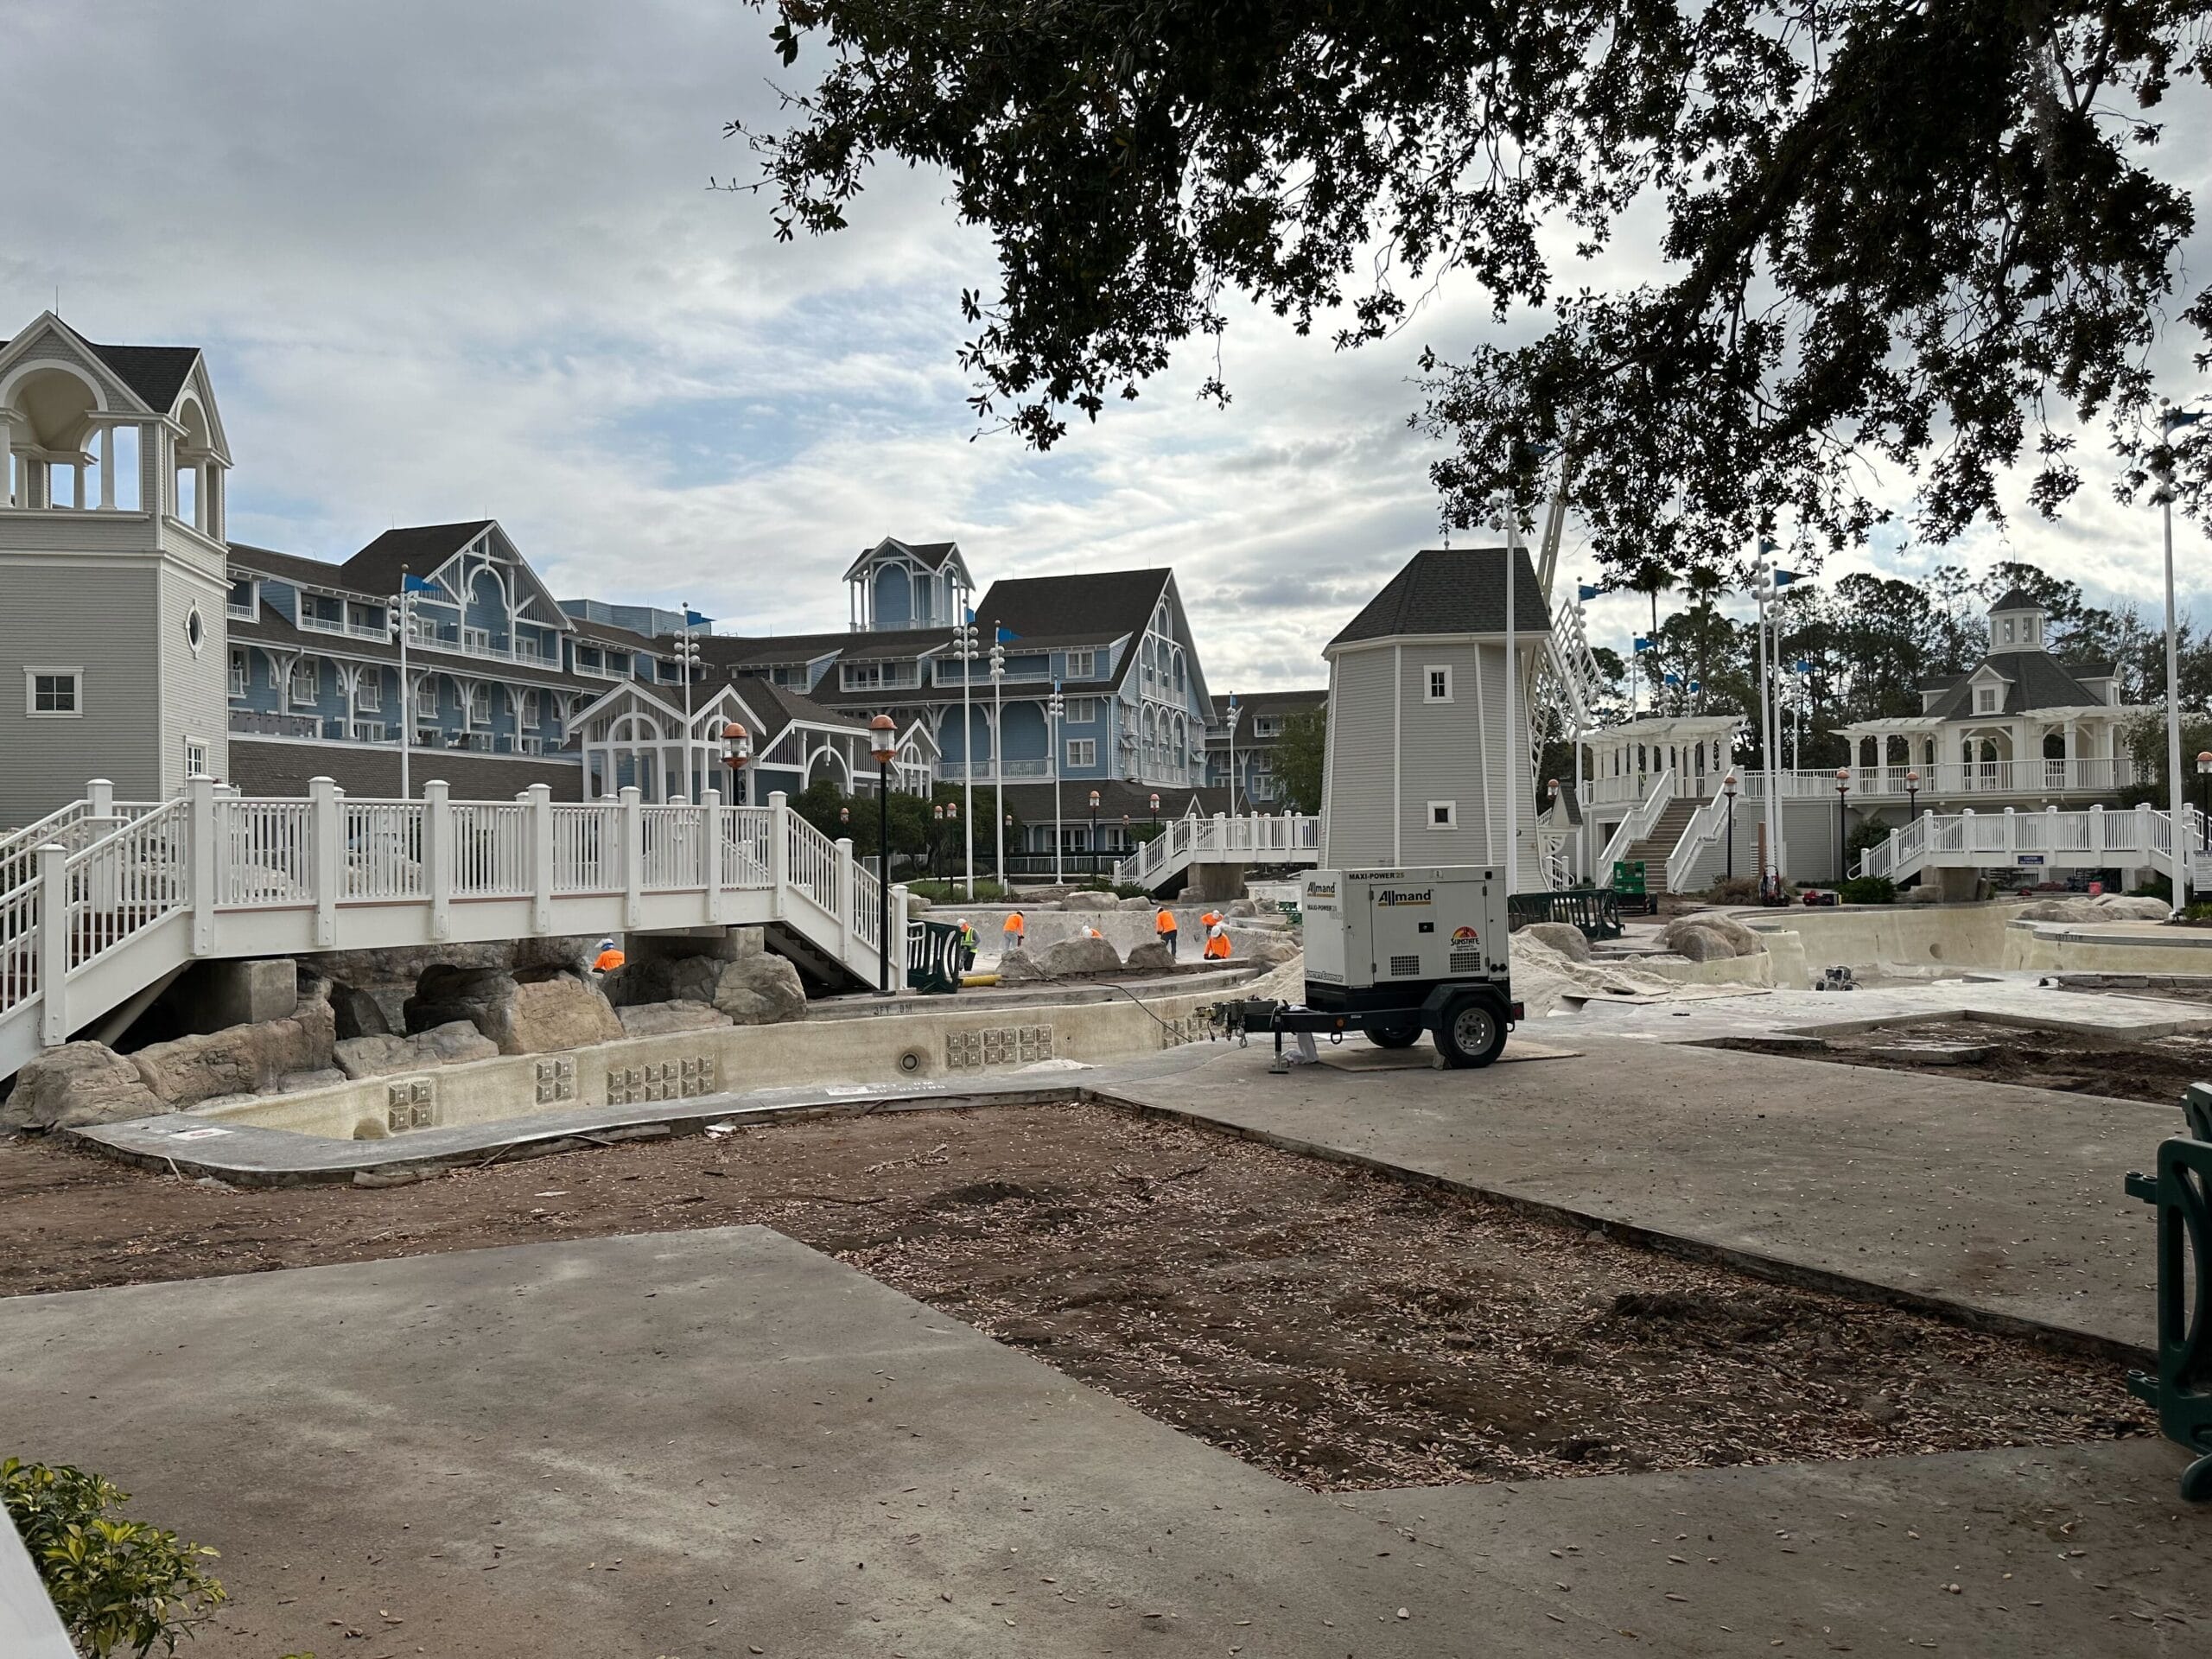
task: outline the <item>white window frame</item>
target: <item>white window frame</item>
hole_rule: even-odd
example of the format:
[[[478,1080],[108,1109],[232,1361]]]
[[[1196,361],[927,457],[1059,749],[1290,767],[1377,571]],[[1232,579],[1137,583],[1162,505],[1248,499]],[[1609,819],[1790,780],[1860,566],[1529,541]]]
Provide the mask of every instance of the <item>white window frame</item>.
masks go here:
[[[185,777],[188,779],[193,777],[208,775],[208,762],[209,747],[205,740],[188,734],[182,738]]]
[[[1096,677],[1096,650],[1069,651],[1066,654],[1066,677],[1070,679],[1089,679]]]
[[[1986,685],[1975,688],[1975,713],[1980,714],[1997,713],[1998,688]]]
[[[1064,718],[1066,723],[1083,724],[1095,723],[1098,718],[1098,699],[1095,697],[1077,697],[1067,699]]]
[[[492,653],[491,633],[489,629],[464,626],[461,630],[463,650],[473,653],[488,655]]]
[[[315,659],[302,657],[293,662],[287,672],[285,691],[285,702],[288,709],[313,708],[318,706],[321,696],[321,675]],[[299,676],[303,669],[313,676],[313,688],[308,696],[302,697],[298,694]]]
[[[1282,717],[1279,715],[1255,716],[1253,735],[1256,738],[1270,738],[1281,736],[1282,731]]]
[[[1065,741],[1065,765],[1070,768],[1091,768],[1096,766],[1096,740],[1093,738],[1071,738]]]
[[[2016,633],[2016,624],[2013,619],[2007,618],[2003,620],[2003,639],[2005,644],[2012,644],[2015,642]]]
[[[26,664],[25,669],[25,714],[29,719],[60,719],[81,718],[84,713],[85,696],[84,671],[81,666],[44,665]],[[37,709],[38,681],[42,678],[68,682],[69,708]]]
[[[488,683],[480,683],[470,686],[467,700],[467,726],[471,730],[488,729],[492,722],[492,686]],[[480,698],[483,713],[479,715]]]
[[[236,579],[244,582],[247,588],[247,598],[242,607],[232,601],[226,592],[226,614],[231,617],[248,620],[258,620],[261,595],[261,581],[257,578],[243,576]]]
[[[232,700],[242,700],[249,695],[251,684],[251,660],[247,651],[243,648],[233,648],[229,654],[227,694]]]
[[[1454,830],[1458,828],[1456,800],[1438,801],[1433,800],[1427,803],[1425,825],[1428,830],[1445,831]]]
[[[439,718],[440,711],[436,677],[426,674],[417,680],[415,690],[414,703],[416,718],[419,721],[426,720],[435,721]]]
[[[1423,669],[1424,701],[1433,703],[1450,703],[1454,701],[1452,667],[1448,664],[1427,664]],[[1439,676],[1441,679],[1440,691],[1438,684]]]
[[[372,671],[361,673],[357,679],[355,691],[355,707],[358,713],[381,713],[381,673]]]
[[[518,718],[518,728],[536,728],[540,726],[541,696],[537,689],[528,689],[522,693]]]

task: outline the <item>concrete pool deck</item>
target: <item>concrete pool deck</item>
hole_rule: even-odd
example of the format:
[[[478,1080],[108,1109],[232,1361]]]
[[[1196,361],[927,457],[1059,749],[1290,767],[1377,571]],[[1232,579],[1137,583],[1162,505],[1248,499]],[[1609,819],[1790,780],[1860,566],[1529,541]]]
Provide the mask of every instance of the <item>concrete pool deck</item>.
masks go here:
[[[739,1229],[543,1244],[0,1301],[0,1397],[13,1448],[100,1470],[134,1494],[133,1510],[217,1547],[233,1599],[191,1651],[211,1659],[264,1659],[281,1652],[697,1659],[728,1655],[1055,1659],[1137,1654],[1433,1659],[1445,1656],[1936,1650],[2025,1656],[2164,1656],[2200,1647],[2212,1622],[2212,1516],[2172,1501],[2181,1452],[2156,1441],[1330,1496],[1287,1485],[773,1232]]]

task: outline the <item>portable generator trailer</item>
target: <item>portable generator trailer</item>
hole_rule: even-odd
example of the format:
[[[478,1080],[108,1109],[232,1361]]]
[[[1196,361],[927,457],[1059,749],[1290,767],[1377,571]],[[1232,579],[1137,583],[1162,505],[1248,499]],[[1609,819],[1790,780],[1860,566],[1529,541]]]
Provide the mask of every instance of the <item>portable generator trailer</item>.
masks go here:
[[[1280,1069],[1284,1033],[1327,1034],[1332,1040],[1355,1030],[1383,1048],[1406,1048],[1427,1031],[1447,1065],[1485,1066],[1496,1059],[1523,1011],[1510,992],[1508,896],[1503,872],[1482,867],[1311,872],[1303,878],[1302,906],[1306,970],[1303,1004],[1252,1001],[1229,1006],[1229,1021],[1245,1033],[1272,1029]]]

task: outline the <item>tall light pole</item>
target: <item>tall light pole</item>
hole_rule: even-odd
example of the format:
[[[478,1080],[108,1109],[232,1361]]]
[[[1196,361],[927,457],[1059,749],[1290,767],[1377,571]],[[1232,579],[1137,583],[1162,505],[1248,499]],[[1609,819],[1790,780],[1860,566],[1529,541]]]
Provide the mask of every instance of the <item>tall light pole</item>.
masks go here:
[[[1770,545],[1763,537],[1758,543],[1760,573],[1752,588],[1758,605],[1757,632],[1762,749],[1764,753],[1764,791],[1761,807],[1761,822],[1766,831],[1766,845],[1762,852],[1759,883],[1762,902],[1769,896],[1769,876],[1770,869],[1779,884],[1779,859],[1775,840],[1774,819],[1778,774],[1769,702],[1770,686],[1767,656],[1767,628],[1769,603],[1774,589],[1766,574],[1766,556]]]
[[[2212,750],[2198,752],[2196,761],[2196,770],[2202,782],[2200,785],[2200,824],[2201,850],[2212,851]]]
[[[696,637],[691,633],[691,612],[687,601],[683,606],[684,624],[674,651],[683,677],[685,799],[696,800],[702,792],[696,754],[692,707],[692,683],[700,660]]]
[[[1725,864],[1724,880],[1732,882],[1733,810],[1738,784],[1736,773],[1732,770],[1724,778],[1722,788],[1726,800],[1726,824],[1725,835]]]
[[[1099,870],[1097,815],[1101,801],[1100,792],[1093,788],[1089,794],[1089,844],[1090,871],[1094,878]]]
[[[879,767],[879,920],[880,995],[889,995],[892,990],[891,972],[893,942],[889,938],[889,888],[888,783],[892,763],[896,759],[895,723],[888,714],[880,714],[870,720],[871,752]]]
[[[1065,703],[1058,682],[1055,681],[1046,703],[1052,741],[1052,761],[1054,804],[1054,824],[1055,883],[1064,883],[1063,841],[1061,789],[1062,777],[1061,720]]]
[[[746,788],[744,770],[752,757],[753,747],[747,729],[742,723],[733,721],[724,726],[721,733],[726,766],[729,768],[733,784],[733,805],[741,807],[745,804]]]
[[[975,896],[973,774],[974,768],[971,690],[973,667],[978,658],[976,645],[977,636],[972,610],[969,610],[967,620],[955,627],[956,656],[962,664],[963,702],[963,802],[965,808],[965,897],[972,904]]]
[[[1006,862],[1006,830],[1007,820],[1004,802],[1002,692],[1006,658],[1003,643],[995,638],[996,626],[995,622],[995,639],[988,653],[989,673],[994,694],[992,745],[993,770],[995,786],[995,817],[997,821],[996,874],[1002,888],[1009,883]]]
[[[1847,845],[1847,799],[1851,782],[1851,773],[1848,766],[1838,767],[1834,776],[1839,804],[1838,832],[1838,883],[1848,875]]]
[[[2181,712],[2178,692],[2177,612],[2171,513],[2175,495],[2171,442],[2174,432],[2200,422],[2202,414],[2162,403],[2160,411],[2160,447],[2149,468],[2153,481],[2152,501],[2162,508],[2165,610],[2167,747],[2170,782],[2170,842],[2172,908],[2177,912],[2187,905],[2187,868],[2183,849],[2184,787],[2181,770]]]
[[[415,711],[409,675],[409,639],[416,613],[412,578],[406,566],[401,567],[399,591],[393,600],[390,626],[399,650],[398,694],[401,734],[399,797],[404,799],[410,798],[411,727]]]
[[[1516,569],[1517,563],[1517,518],[1509,467],[1508,481],[1502,493],[1506,540],[1504,708],[1506,791],[1505,806],[1506,894],[1510,895],[1520,890],[1517,876],[1517,801],[1520,785],[1528,775],[1521,769],[1527,765],[1525,738],[1518,733],[1516,721],[1516,680],[1517,677],[1517,645],[1514,615]],[[1478,675],[1479,645],[1475,653]],[[1516,744],[1522,751],[1516,759]]]
[[[1232,692],[1227,706],[1229,747],[1229,815],[1234,817],[1236,811],[1236,791],[1237,776],[1236,753],[1236,730],[1242,711],[1237,697]]]

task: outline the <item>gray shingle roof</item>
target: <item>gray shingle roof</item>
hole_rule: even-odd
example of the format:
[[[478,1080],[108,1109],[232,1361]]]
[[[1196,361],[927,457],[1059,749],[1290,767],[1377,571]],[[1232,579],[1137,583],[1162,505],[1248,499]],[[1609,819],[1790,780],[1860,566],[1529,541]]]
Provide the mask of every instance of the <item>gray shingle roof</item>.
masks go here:
[[[62,327],[86,346],[148,406],[166,415],[174,406],[200,354],[200,348],[194,346],[102,345],[85,338],[64,323]],[[0,338],[0,351],[3,351],[10,341]]]
[[[2044,608],[2040,603],[2023,588],[2015,586],[1992,603],[1989,608],[1992,613]]]
[[[1025,641],[1071,640],[1103,644],[1144,630],[1172,573],[1160,568],[1119,571],[1084,572],[1040,577],[1005,579],[995,582],[976,609],[987,641],[994,627],[1006,627]]]
[[[368,594],[390,594],[397,591],[403,567],[417,576],[426,576],[488,528],[493,521],[487,519],[444,524],[393,528],[383,533],[346,561],[341,569],[348,583]]]
[[[228,564],[233,573],[273,576],[294,583],[356,592],[344,578],[340,567],[327,562],[243,543],[228,543]],[[390,595],[359,593],[363,599],[383,600]]]
[[[2087,705],[2101,706],[2104,700],[2091,694],[2063,664],[2046,652],[2014,652],[1991,654],[1976,668],[1974,675],[1992,668],[2006,682],[1999,713],[2016,714],[2031,709]],[[1975,714],[1972,675],[1963,677],[1928,710],[1929,715],[1943,719],[1967,718]]]
[[[1329,644],[1333,646],[1399,636],[1503,633],[1505,627],[1506,549],[1494,548],[1429,550],[1420,551]],[[1515,575],[1515,626],[1522,632],[1548,632],[1550,623],[1527,548],[1516,549]]]

